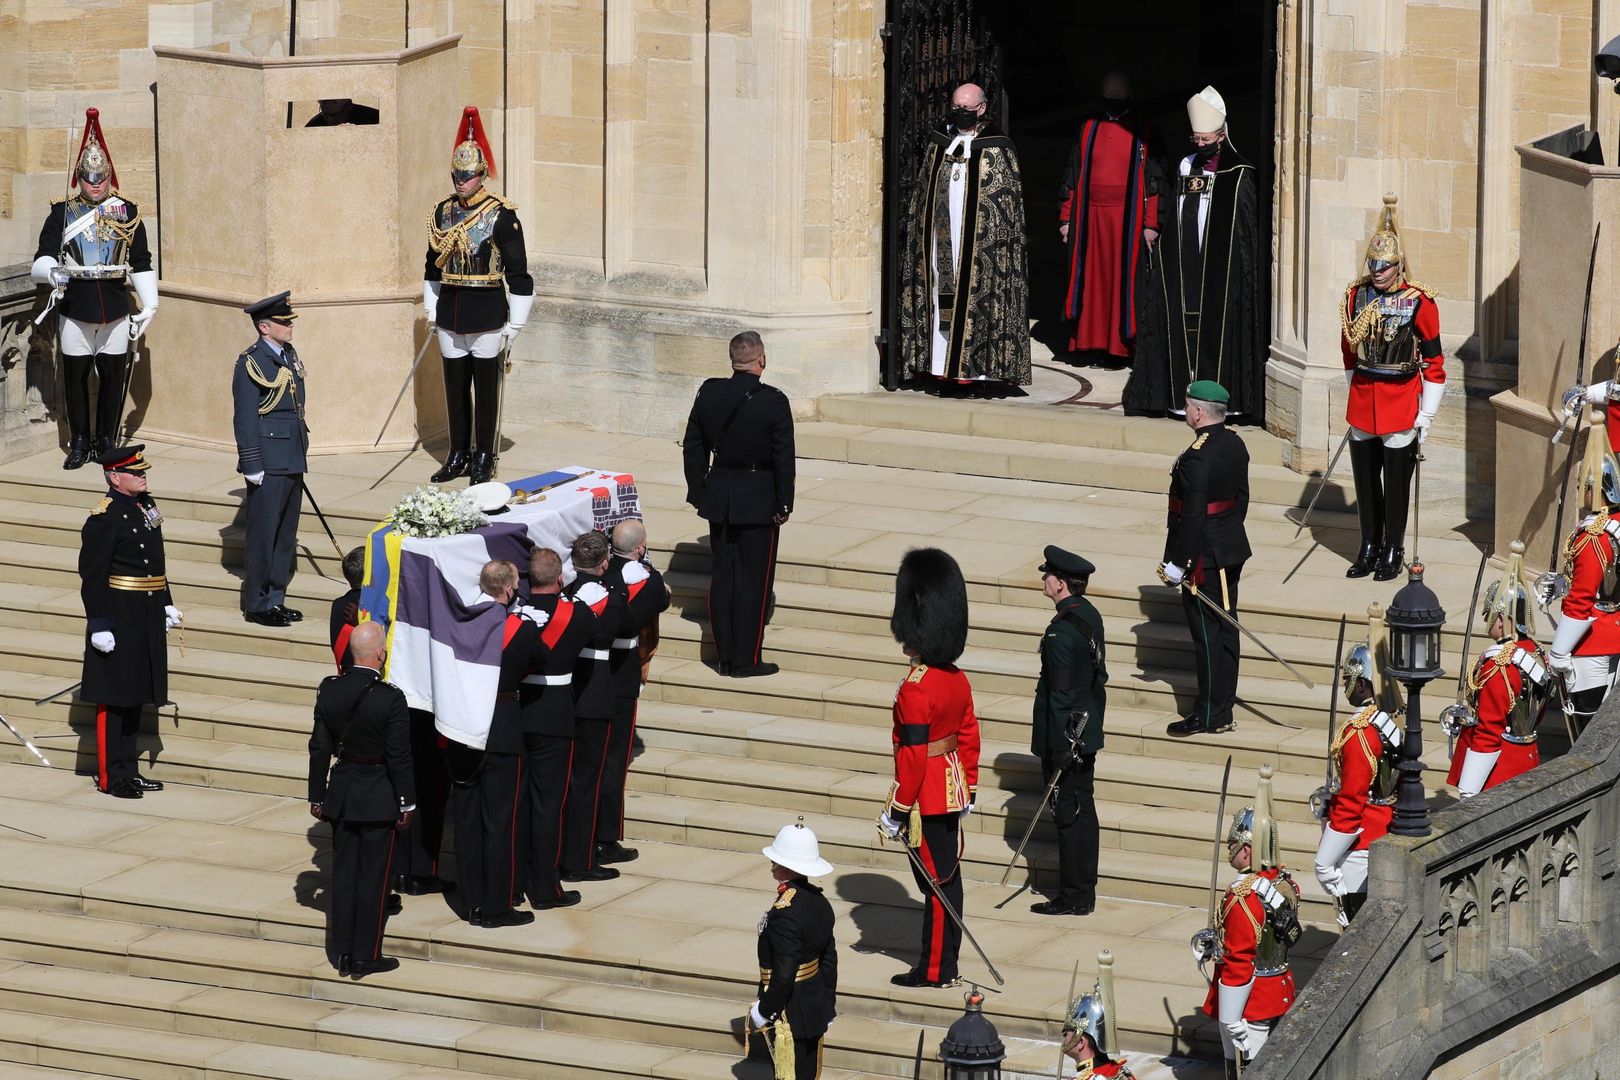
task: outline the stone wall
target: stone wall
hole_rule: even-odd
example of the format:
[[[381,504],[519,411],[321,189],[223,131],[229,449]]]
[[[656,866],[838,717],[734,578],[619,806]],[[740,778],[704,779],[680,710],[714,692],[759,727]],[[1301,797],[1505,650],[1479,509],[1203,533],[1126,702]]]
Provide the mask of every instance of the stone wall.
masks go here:
[[[1363,1080],[1368,1077],[1581,1077],[1613,1072],[1620,1059],[1620,1029],[1612,1021],[1620,987],[1620,894],[1615,889],[1620,833],[1620,699],[1611,698],[1569,753],[1434,816],[1432,835],[1421,838],[1386,836],[1370,848],[1370,899],[1309,981],[1265,1048],[1245,1073],[1252,1080]]]
[[[0,462],[26,456],[58,445],[58,426],[52,410],[58,402],[54,347],[54,318],[47,317],[42,331],[33,322],[45,305],[45,291],[37,287],[29,276],[28,263],[0,267]]]

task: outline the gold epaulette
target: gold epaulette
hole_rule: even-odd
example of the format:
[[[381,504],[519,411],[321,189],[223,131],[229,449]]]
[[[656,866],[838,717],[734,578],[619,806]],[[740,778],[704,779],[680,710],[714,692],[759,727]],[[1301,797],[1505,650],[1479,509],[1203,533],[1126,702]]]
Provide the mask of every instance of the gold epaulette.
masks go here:
[[[65,196],[61,198],[53,198],[49,201],[52,207],[63,204],[70,200]]]
[[[274,410],[292,387],[294,378],[292,371],[284,367],[277,367],[277,376],[273,379],[267,378],[253,357],[245,353],[241,356],[245,361],[245,371],[252,382],[267,393],[258,406],[258,414],[262,416]]]
[[[100,515],[104,513],[108,509],[112,502],[110,496],[101,499],[99,503],[90,511],[91,516]]]
[[[1434,290],[1419,281],[1408,279],[1405,283],[1405,291],[1410,292],[1414,291],[1431,300],[1435,299],[1436,295]]]
[[[1358,278],[1348,286],[1340,311],[1342,332],[1345,338],[1353,346],[1359,346],[1367,337],[1380,320],[1379,305],[1369,302],[1352,316],[1351,310],[1357,290],[1372,281],[1369,275]]]
[[[778,899],[772,905],[773,910],[781,910],[790,907],[796,894],[796,889],[791,887],[782,893]]]
[[[914,666],[909,673],[905,681],[909,683],[920,683],[929,669],[928,665],[919,663]]]
[[[1205,444],[1209,437],[1209,433],[1207,431],[1198,435],[1189,448],[1192,451],[1200,450]]]

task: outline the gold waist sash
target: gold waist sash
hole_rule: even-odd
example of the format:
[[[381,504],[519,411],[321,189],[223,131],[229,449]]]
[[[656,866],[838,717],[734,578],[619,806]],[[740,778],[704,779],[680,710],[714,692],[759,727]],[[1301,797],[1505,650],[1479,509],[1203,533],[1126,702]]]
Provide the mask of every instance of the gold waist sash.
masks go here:
[[[122,591],[147,592],[154,592],[161,591],[167,587],[166,576],[144,577],[120,576],[109,576],[108,583],[110,588]]]
[[[496,287],[502,284],[504,276],[502,271],[497,270],[482,274],[466,274],[452,273],[447,271],[442,273],[442,279],[444,283],[465,287]]]
[[[819,974],[819,958],[800,965],[796,972],[795,981],[805,981]],[[760,981],[768,984],[773,970],[768,968],[760,968]]]

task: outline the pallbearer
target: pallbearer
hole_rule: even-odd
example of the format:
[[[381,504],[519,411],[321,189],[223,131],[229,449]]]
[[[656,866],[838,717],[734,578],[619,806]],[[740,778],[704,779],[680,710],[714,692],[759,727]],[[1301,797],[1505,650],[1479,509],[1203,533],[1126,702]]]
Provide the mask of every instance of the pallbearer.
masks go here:
[[[781,828],[772,844],[761,851],[771,862],[771,872],[776,884],[776,897],[758,923],[759,996],[749,1009],[748,1025],[766,1039],[777,1062],[776,1076],[803,1080],[816,1080],[821,1074],[823,1038],[836,1015],[837,962],[833,910],[822,889],[808,879],[830,875],[834,868],[820,856],[817,836],[801,821]]]
[[[131,349],[148,326],[159,305],[157,274],[153,269],[145,227],[137,205],[117,191],[117,178],[95,108],[89,108],[70,182],[78,192],[66,200],[53,202],[40,236],[31,276],[34,281],[51,286],[58,315],[58,338],[62,355],[69,442],[64,469],[78,469],[92,456],[99,460],[119,439],[119,426],[128,388]],[[89,376],[94,366],[99,382],[95,427],[90,425]],[[135,291],[138,307],[131,311],[129,288]]]
[[[454,193],[438,203],[428,220],[429,239],[423,283],[426,318],[430,328],[437,327],[439,348],[443,363],[450,443],[445,465],[431,477],[433,483],[445,483],[471,471],[471,483],[482,483],[494,476],[505,363],[501,358],[528,319],[533,301],[533,281],[528,271],[524,239],[515,204],[484,187],[486,179],[496,176],[495,161],[476,106],[467,106],[458,125],[451,166]],[[476,419],[472,406],[476,387]]]

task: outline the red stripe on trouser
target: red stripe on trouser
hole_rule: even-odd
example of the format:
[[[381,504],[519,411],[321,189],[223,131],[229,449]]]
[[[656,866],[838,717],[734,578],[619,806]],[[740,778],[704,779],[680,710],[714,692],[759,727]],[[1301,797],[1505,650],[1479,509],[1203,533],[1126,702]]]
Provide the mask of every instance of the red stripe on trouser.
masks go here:
[[[639,708],[639,700],[633,703],[629,732],[627,736],[623,770],[619,790],[620,805],[617,809],[618,823],[618,835],[612,839],[621,841],[625,835],[625,804],[627,788],[627,777],[633,754],[635,731]]]
[[[96,713],[98,774],[99,787],[101,791],[106,792],[109,788],[106,729],[107,721],[107,706],[98,704]]]
[[[771,537],[763,579],[764,587],[762,594],[759,622],[752,662],[757,665],[761,660],[765,623],[771,591],[772,574],[774,566],[774,554],[779,534],[779,527],[771,525]]]
[[[929,936],[926,945],[926,953],[923,959],[925,977],[930,981],[939,981],[943,947],[945,914],[935,891],[929,889],[927,894]],[[919,857],[929,877],[939,884],[939,876],[935,861],[925,836],[918,850]]]
[[[611,720],[609,720],[604,738],[602,752],[597,771],[598,775],[595,793],[593,797],[593,808],[591,828],[587,848],[587,869],[593,868],[595,862],[594,855],[597,824],[600,814],[601,792],[602,777],[604,773],[611,742]]]
[[[381,956],[380,949],[384,934],[387,915],[387,902],[391,877],[392,858],[398,832],[390,827],[389,834],[389,853],[385,863],[385,870],[382,880],[382,887],[380,891],[377,931],[371,959],[375,960]]]
[[[523,790],[523,760],[520,755],[517,760],[517,775],[514,787],[513,812],[509,829],[509,883],[506,892],[506,908],[509,910],[515,907],[517,890],[516,879],[517,862],[516,858],[518,825],[520,815]]]

